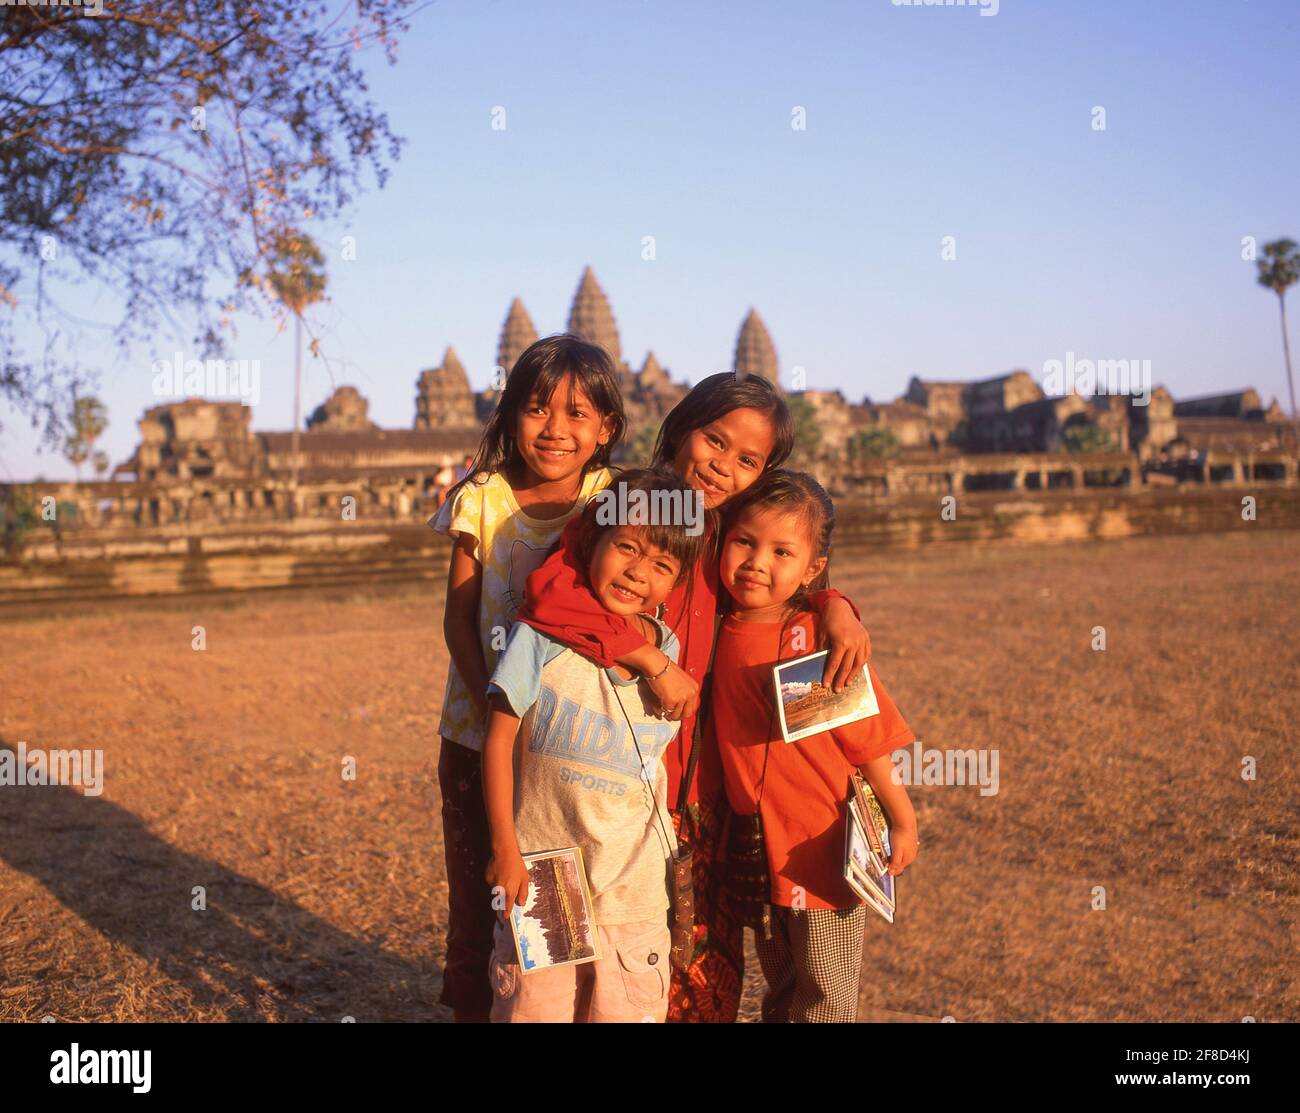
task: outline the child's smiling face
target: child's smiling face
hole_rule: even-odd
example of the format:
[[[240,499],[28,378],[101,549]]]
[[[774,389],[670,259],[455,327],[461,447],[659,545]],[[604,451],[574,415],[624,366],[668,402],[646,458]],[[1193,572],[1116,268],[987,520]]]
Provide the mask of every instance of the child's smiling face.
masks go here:
[[[724,585],[736,602],[738,609],[751,619],[777,618],[789,599],[801,588],[809,585],[826,566],[826,558],[815,555],[808,516],[797,511],[752,506],[743,512],[725,535],[720,560],[720,575]]]
[[[616,526],[605,530],[596,543],[589,566],[589,579],[593,592],[604,607],[612,613],[626,616],[652,611],[665,601],[680,576],[681,563],[677,556],[650,544],[643,530],[634,526]]]
[[[703,493],[706,507],[713,510],[754,483],[761,475],[768,459],[775,447],[775,431],[770,417],[762,411],[747,407],[741,407],[730,411],[708,424],[693,430],[681,441],[673,461],[674,470],[686,482]]]
[[[544,401],[535,395],[519,410],[515,425],[515,442],[520,456],[529,470],[542,481],[552,482],[564,479],[580,471],[600,447],[608,442],[612,433],[612,420],[609,416],[602,417],[594,403],[578,385],[572,375],[566,375],[556,386],[549,401]]]

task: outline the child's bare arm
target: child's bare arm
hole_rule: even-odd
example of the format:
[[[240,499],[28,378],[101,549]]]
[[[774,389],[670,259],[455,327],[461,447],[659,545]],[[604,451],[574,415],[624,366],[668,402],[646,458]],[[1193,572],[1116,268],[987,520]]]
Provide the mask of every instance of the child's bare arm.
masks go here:
[[[918,850],[918,836],[916,815],[904,785],[894,783],[890,756],[885,754],[860,767],[860,771],[881,803],[890,821],[891,854],[888,873],[898,877],[916,857]]]
[[[513,817],[514,791],[514,750],[521,720],[513,712],[504,697],[493,693],[482,762],[485,806],[489,825],[492,855],[485,874],[486,882],[494,889],[499,886],[505,899],[504,909],[499,909],[502,920],[506,919],[513,905],[526,905],[529,885],[527,871],[519,848]]]
[[[697,713],[700,703],[700,686],[679,664],[666,655],[658,645],[658,629],[643,615],[636,615],[641,631],[647,639],[646,647],[619,659],[620,663],[636,667],[646,677],[649,688],[660,704],[662,717],[670,721],[682,721]],[[627,659],[639,655],[640,666]]]
[[[685,671],[658,648],[652,636],[644,646],[615,658],[617,663],[634,669],[646,678],[651,691],[659,701],[665,718],[678,721],[689,717],[697,711],[699,706],[699,686]]]
[[[847,598],[840,596],[827,600],[821,612],[821,635],[819,647],[829,649],[822,682],[839,693],[863,668],[870,656],[870,637]]]
[[[450,563],[444,615],[444,634],[453,667],[457,669],[471,698],[482,716],[487,714],[486,688],[489,679],[481,645],[479,629],[479,610],[482,582],[482,566],[473,556],[475,541],[472,535],[460,534],[456,539]]]

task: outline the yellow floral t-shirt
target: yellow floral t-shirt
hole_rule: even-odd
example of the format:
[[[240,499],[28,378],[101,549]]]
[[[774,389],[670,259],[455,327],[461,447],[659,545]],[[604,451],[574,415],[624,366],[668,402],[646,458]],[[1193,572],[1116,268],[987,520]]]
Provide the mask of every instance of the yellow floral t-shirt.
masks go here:
[[[573,509],[557,518],[542,521],[531,517],[520,508],[509,484],[502,474],[481,472],[460,488],[428,523],[432,528],[454,538],[466,533],[475,539],[473,555],[483,568],[479,616],[480,640],[488,676],[492,675],[523,599],[527,577],[544,562],[546,555],[569,521],[581,512],[589,498],[608,484],[612,473],[601,467],[586,474]],[[453,661],[450,665],[438,734],[481,753],[487,724],[477,710]]]

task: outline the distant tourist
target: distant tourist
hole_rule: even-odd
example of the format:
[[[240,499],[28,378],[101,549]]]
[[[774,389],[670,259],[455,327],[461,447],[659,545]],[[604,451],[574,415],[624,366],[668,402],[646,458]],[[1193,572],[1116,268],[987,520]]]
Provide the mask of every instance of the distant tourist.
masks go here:
[[[468,460],[464,476],[453,486],[429,525],[454,539],[445,603],[444,634],[451,658],[439,729],[442,740],[438,767],[449,896],[449,922],[441,1002],[452,1009],[458,1021],[487,1021],[493,998],[487,967],[493,950],[493,895],[484,877],[491,849],[482,789],[481,760],[487,717],[487,685],[521,600],[528,574],[539,565],[563,528],[608,481],[610,456],[627,424],[613,364],[605,350],[568,334],[538,340],[521,354],[484,433],[476,456]]]
[[[433,484],[437,507],[441,508],[455,483],[464,478],[465,471],[459,468],[455,469],[449,464],[444,464],[434,477]]]

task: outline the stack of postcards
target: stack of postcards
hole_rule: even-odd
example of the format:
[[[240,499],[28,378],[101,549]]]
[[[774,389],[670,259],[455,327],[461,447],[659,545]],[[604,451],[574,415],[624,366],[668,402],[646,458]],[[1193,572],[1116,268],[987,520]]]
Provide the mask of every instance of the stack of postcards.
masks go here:
[[[857,773],[850,776],[850,793],[847,803],[844,877],[852,889],[890,924],[894,922],[897,905],[896,878],[888,874],[887,869],[891,852],[888,821],[871,787]]]

